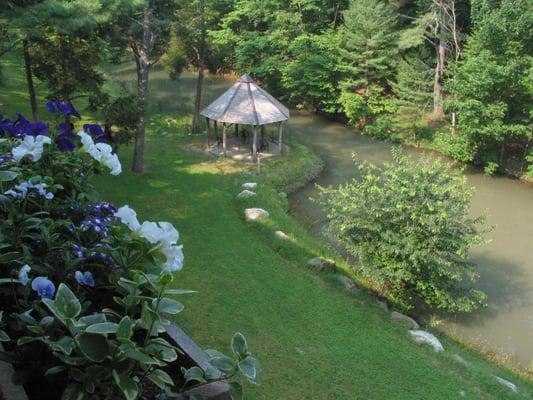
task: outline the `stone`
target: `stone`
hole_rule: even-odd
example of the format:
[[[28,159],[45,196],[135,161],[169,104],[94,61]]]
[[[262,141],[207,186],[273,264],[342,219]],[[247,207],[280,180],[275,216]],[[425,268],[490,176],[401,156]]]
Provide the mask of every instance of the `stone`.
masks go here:
[[[242,184],[242,186],[243,189],[251,190],[255,189],[257,187],[257,183],[253,182],[249,182]]]
[[[389,308],[386,302],[385,301],[377,300],[376,299],[376,304],[385,311],[388,312],[389,310]]]
[[[399,324],[404,326],[408,329],[412,329],[417,330],[420,328],[419,324],[412,318],[396,311],[391,312],[391,319],[394,323]]]
[[[293,239],[287,235],[287,234],[282,231],[278,230],[279,231],[275,231],[274,234],[275,237],[281,240],[293,241]]]
[[[347,276],[342,274],[338,276],[338,278],[339,282],[343,285],[346,290],[351,291],[357,291],[360,289],[356,282]]]
[[[265,210],[260,208],[248,208],[246,209],[245,210],[245,218],[247,222],[255,221],[256,220],[260,218],[264,218],[269,216],[269,212]]]
[[[453,354],[452,357],[453,360],[459,364],[463,365],[464,367],[468,367],[469,365],[469,363],[465,360],[458,354]]]
[[[315,257],[307,261],[307,266],[318,270],[331,269],[331,270],[335,268],[337,263],[333,260],[324,258],[325,257]]]
[[[518,389],[516,385],[513,383],[507,380],[500,377],[494,375],[494,377],[501,385],[505,386],[515,393],[518,393]]]
[[[235,197],[238,199],[244,199],[254,197],[256,196],[256,193],[252,191],[246,189],[242,191]]]
[[[287,193],[283,192],[279,192],[278,195],[282,198],[286,199],[287,197]]]
[[[413,338],[417,343],[422,343],[431,345],[436,352],[441,352],[445,350],[439,340],[432,334],[426,331],[420,330],[409,330],[409,332]]]
[[[465,390],[461,390],[460,389],[459,394],[461,397],[465,397],[466,396],[466,392]]]

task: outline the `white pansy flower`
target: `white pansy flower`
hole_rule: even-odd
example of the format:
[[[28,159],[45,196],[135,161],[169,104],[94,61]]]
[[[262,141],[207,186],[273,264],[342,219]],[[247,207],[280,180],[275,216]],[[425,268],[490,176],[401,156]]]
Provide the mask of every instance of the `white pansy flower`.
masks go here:
[[[183,245],[175,245],[169,246],[164,244],[160,251],[166,256],[167,260],[162,266],[162,270],[163,269],[169,272],[173,272],[182,270],[184,257],[182,249]]]
[[[158,251],[162,253],[166,258],[166,262],[162,265],[162,269],[171,272],[182,270],[183,266],[184,255],[183,254],[182,245],[176,245],[179,238],[179,233],[171,223],[164,221],[159,222],[145,221],[140,225],[137,219],[136,212],[126,205],[118,209],[114,216],[120,219],[122,223],[126,224],[131,230],[137,233],[151,244],[159,246]]]
[[[117,155],[112,153],[112,147],[105,143],[97,143],[95,144],[91,136],[83,131],[76,133],[80,136],[82,145],[81,150],[89,154],[93,158],[103,165],[107,167],[111,170],[111,174],[115,176],[120,174],[122,171],[122,167]]]
[[[36,137],[29,135],[25,136],[20,145],[12,149],[12,154],[14,159],[18,162],[23,159],[26,155],[30,155],[34,162],[38,161],[41,157],[44,149],[44,144],[51,144],[51,140],[49,137],[42,135],[37,135]]]
[[[112,153],[112,148],[110,145],[103,143],[97,143],[95,146],[98,152],[99,152],[98,157],[98,161],[102,164],[111,169],[111,175],[116,176],[122,172],[122,168],[119,160],[117,155]]]
[[[127,205],[119,208],[114,214],[114,216],[120,219],[122,223],[126,225],[133,231],[138,231],[141,226],[137,218],[137,215],[135,211]]]
[[[25,264],[20,270],[18,275],[18,279],[20,283],[24,286],[25,286],[32,280],[28,277],[28,273],[31,271],[31,267],[29,265]]]

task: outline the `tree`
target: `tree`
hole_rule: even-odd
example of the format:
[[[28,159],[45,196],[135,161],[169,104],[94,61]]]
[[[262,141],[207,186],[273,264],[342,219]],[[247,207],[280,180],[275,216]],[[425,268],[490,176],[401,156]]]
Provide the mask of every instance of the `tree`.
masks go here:
[[[106,37],[114,51],[119,53],[127,49],[132,53],[135,61],[137,74],[137,93],[138,117],[137,128],[134,143],[134,150],[132,166],[132,171],[141,173],[144,169],[144,152],[146,117],[146,108],[148,95],[149,75],[151,68],[156,64],[167,49],[170,36],[170,28],[176,6],[174,0],[140,0],[136,1],[116,0],[108,4],[108,11],[111,15],[111,20],[105,32]]]
[[[420,301],[440,309],[464,312],[471,311],[480,305],[486,296],[482,293],[465,285],[465,279],[476,280],[478,273],[468,258],[468,250],[473,245],[483,243],[482,233],[477,226],[485,221],[483,217],[470,218],[469,213],[470,203],[473,193],[462,173],[443,161],[427,158],[414,162],[397,149],[393,149],[393,162],[380,166],[364,163],[358,166],[361,178],[334,188],[321,188],[320,201],[330,223],[330,229],[344,249],[354,256],[358,257],[360,270],[367,277],[378,284],[405,307],[412,307]]]
[[[200,112],[202,91],[205,74],[205,70],[215,71],[220,68],[219,49],[208,35],[208,27],[214,30],[223,15],[229,11],[230,2],[226,0],[212,0],[207,2],[203,0],[187,0],[179,3],[176,15],[174,45],[180,50],[186,64],[194,68],[197,72],[197,82],[192,122],[192,133],[200,133]],[[174,76],[177,76],[185,64],[174,57]]]
[[[458,137],[454,139],[468,147],[469,161],[476,161],[487,167],[490,173],[503,165],[505,158],[505,146],[509,143],[519,143],[524,150],[519,156],[522,160],[526,158],[530,145],[533,110],[533,77],[530,73],[533,69],[533,30],[533,14],[528,0],[503,0],[498,7],[481,7],[481,15],[476,15],[474,30],[463,53],[463,60],[459,62],[454,79],[448,83],[452,98],[448,105],[449,109],[458,113]]]
[[[344,23],[340,30],[340,63],[339,68],[344,78],[340,84],[342,91],[340,102],[345,112],[351,120],[360,120],[364,123],[371,112],[368,103],[375,93],[379,93],[379,97],[388,87],[388,79],[393,79],[397,53],[397,36],[395,30],[396,18],[391,9],[383,1],[365,0],[353,0],[348,10],[343,13]]]
[[[453,55],[453,60],[457,62],[461,54],[462,36],[459,16],[457,10],[457,4],[460,1],[452,0],[429,0],[422,1],[423,7],[422,13],[415,18],[412,26],[402,32],[399,43],[400,49],[404,50],[418,47],[428,42],[434,48],[435,54],[435,62],[433,84],[433,117],[440,118],[444,115],[443,106],[443,87],[446,65],[446,54],[449,53]],[[469,12],[463,10],[463,14]]]
[[[282,85],[289,93],[289,97],[298,107],[307,109],[315,112],[320,111],[335,113],[338,108],[339,89],[337,84],[340,74],[338,67],[338,45],[339,37],[335,31],[331,30],[320,35],[308,34],[303,34],[297,37],[289,47],[290,57],[282,72]]]

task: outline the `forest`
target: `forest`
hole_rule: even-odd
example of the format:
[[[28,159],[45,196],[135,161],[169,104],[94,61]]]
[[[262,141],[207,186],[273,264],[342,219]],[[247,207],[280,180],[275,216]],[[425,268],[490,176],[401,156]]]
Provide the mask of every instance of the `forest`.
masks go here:
[[[33,77],[45,82],[49,99],[70,100],[85,97],[91,109],[103,109],[107,123],[122,133],[123,141],[136,137],[136,169],[141,170],[146,100],[150,70],[158,63],[164,65],[170,76],[176,80],[186,68],[198,74],[195,112],[190,129],[198,133],[201,122],[199,118],[204,73],[249,73],[270,91],[294,107],[306,109],[358,127],[363,133],[381,139],[433,148],[459,161],[477,164],[488,174],[501,173],[519,177],[533,177],[533,151],[531,147],[533,105],[533,11],[529,0],[418,0],[414,1],[334,0],[197,0],[108,1],[103,8],[99,1],[9,0],[1,12],[0,61],[17,51],[23,54],[28,89],[35,118],[37,110]],[[123,62],[132,57],[137,65],[138,87],[136,93],[122,93],[118,97],[105,92],[105,65]]]

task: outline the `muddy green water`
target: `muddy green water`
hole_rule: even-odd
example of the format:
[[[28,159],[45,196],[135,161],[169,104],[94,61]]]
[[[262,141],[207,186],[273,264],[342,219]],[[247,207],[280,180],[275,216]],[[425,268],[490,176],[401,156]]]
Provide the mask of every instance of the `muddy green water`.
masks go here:
[[[472,206],[472,213],[477,215],[486,210],[488,214],[488,224],[496,227],[488,236],[491,243],[472,249],[471,259],[478,264],[481,277],[476,285],[488,294],[488,307],[465,316],[439,316],[439,328],[467,342],[473,342],[487,349],[494,350],[516,357],[523,365],[529,365],[533,359],[533,186],[503,177],[487,177],[476,171],[469,171],[468,176],[470,184],[476,188]],[[356,177],[356,170],[352,161],[352,153],[356,152],[360,159],[376,163],[390,160],[390,144],[363,137],[354,130],[344,126],[304,112],[293,113],[288,124],[288,132],[298,141],[309,147],[326,162],[325,170],[316,182],[322,186],[335,185]],[[326,221],[316,204],[308,199],[318,194],[313,183],[290,196],[290,211],[295,218],[315,234],[320,235]],[[412,148],[407,152],[416,153]]]

